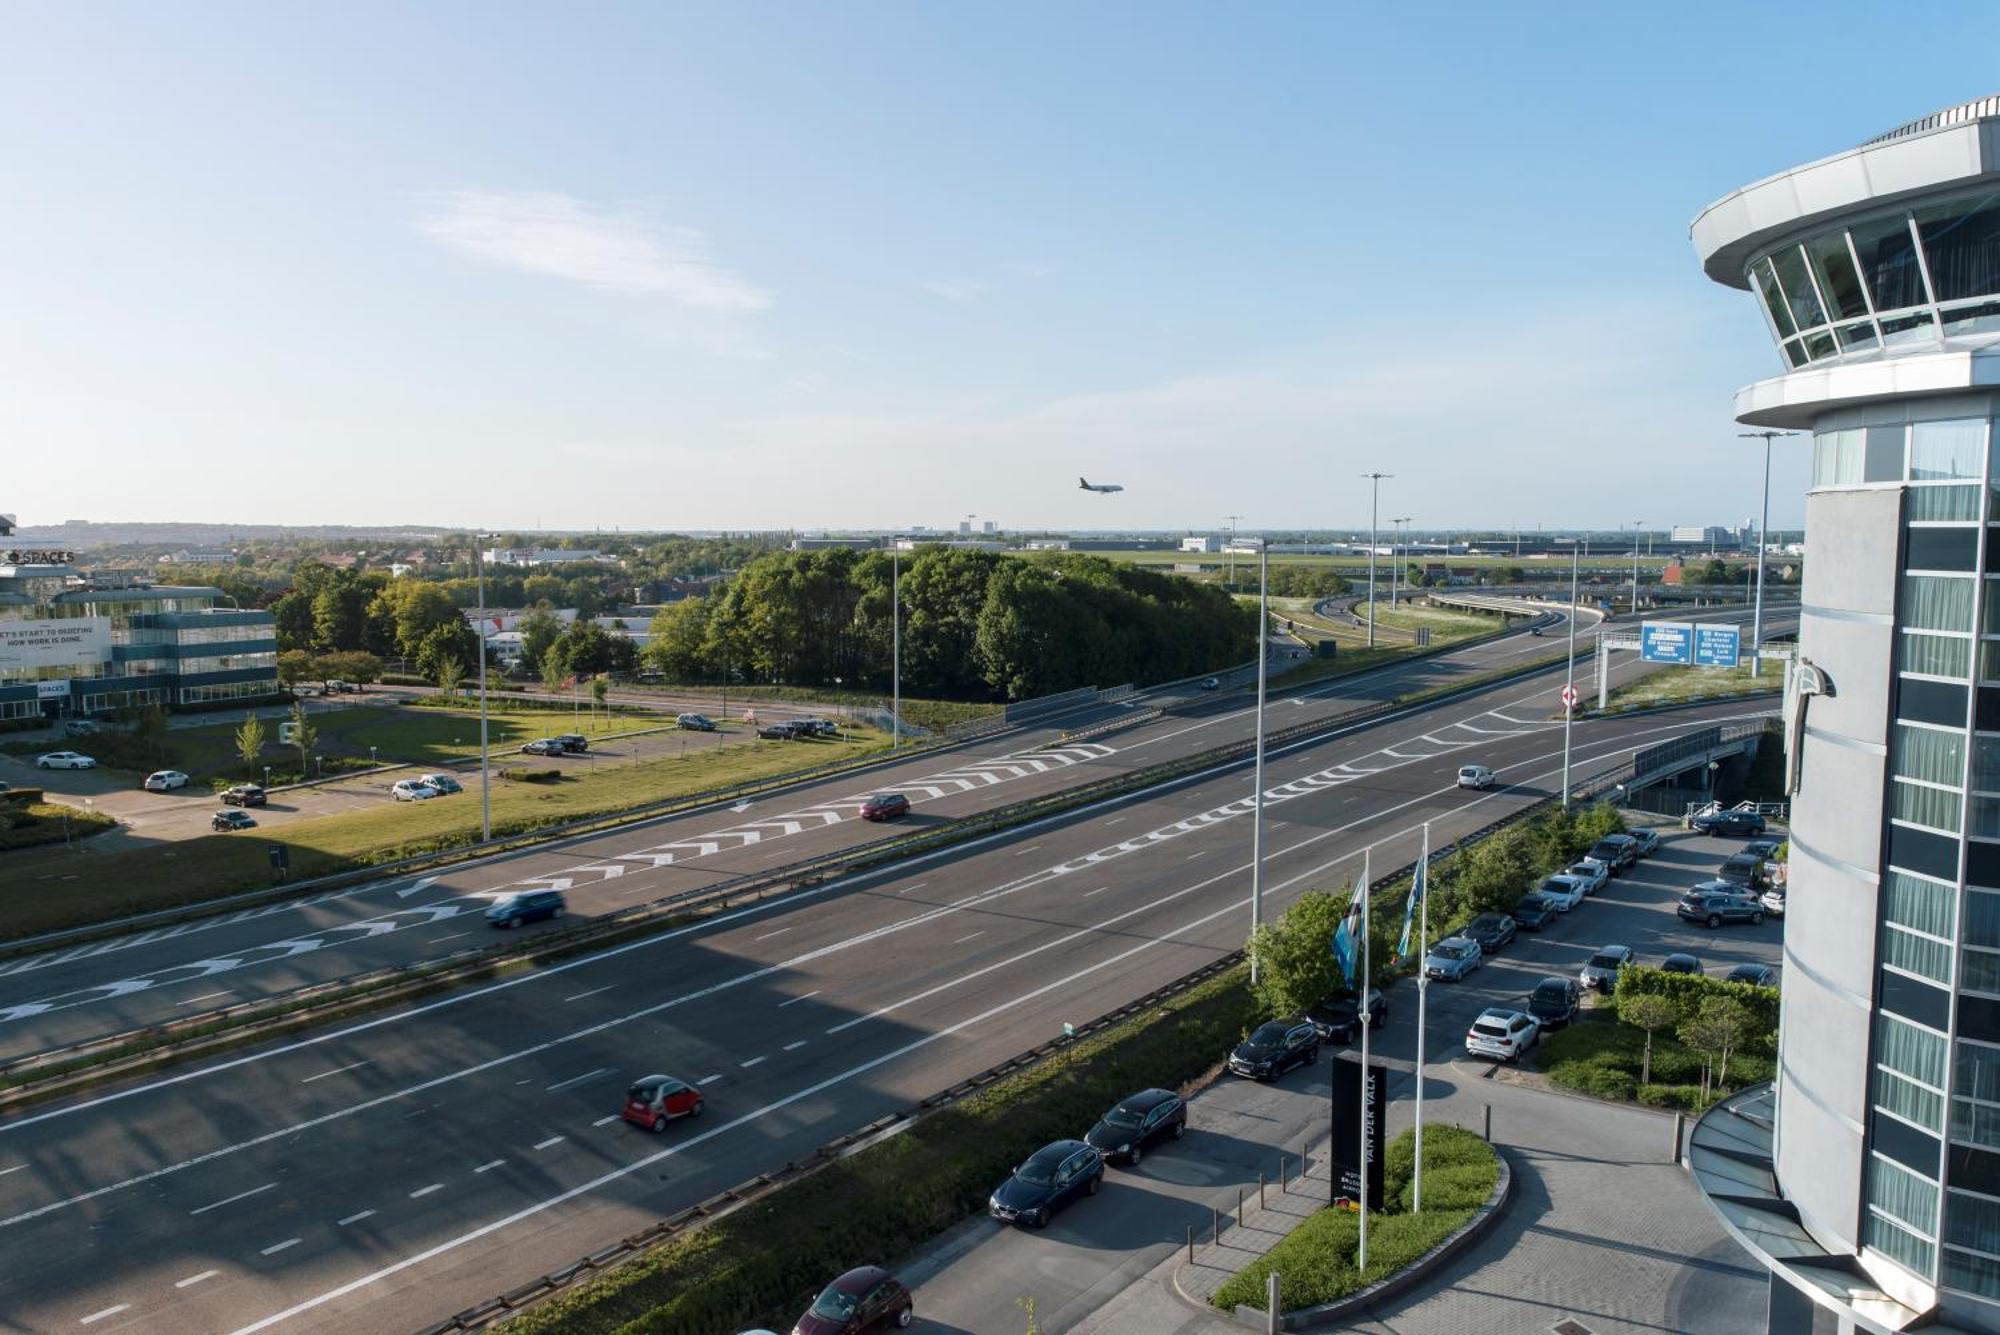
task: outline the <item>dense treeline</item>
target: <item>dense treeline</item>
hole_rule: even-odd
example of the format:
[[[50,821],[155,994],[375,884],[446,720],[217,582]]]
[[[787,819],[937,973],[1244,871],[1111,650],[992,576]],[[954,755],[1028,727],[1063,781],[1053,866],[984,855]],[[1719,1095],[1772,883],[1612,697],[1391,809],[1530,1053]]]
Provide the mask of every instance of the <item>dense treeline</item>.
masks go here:
[[[1255,619],[1217,587],[1073,552],[1028,558],[932,546],[903,559],[901,569],[903,690],[911,695],[941,698],[1030,698],[1080,686],[1171,680],[1246,660],[1253,654]],[[723,679],[888,690],[891,670],[891,555],[881,551],[774,552],[752,561],[715,597],[686,599],[655,616],[647,657],[653,666],[675,680],[694,682]]]

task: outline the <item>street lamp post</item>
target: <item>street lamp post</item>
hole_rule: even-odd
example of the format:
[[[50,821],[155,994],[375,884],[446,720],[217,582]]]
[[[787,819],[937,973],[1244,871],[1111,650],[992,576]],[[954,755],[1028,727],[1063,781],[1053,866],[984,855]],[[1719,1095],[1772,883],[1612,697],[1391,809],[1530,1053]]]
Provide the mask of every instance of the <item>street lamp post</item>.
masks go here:
[[[1640,528],[1647,521],[1635,519],[1634,524],[1632,591],[1632,615],[1637,618],[1639,610],[1639,548]]]
[[[1233,514],[1224,517],[1229,526],[1229,537],[1225,545],[1226,575],[1226,584],[1233,592],[1234,580],[1234,551],[1238,522],[1242,516]]]
[[[1562,806],[1567,811],[1571,800],[1570,766],[1571,762],[1571,732],[1576,699],[1575,670],[1576,629],[1578,618],[1579,546],[1577,540],[1572,539],[1572,574],[1571,603],[1568,615],[1568,649],[1566,672],[1562,783]]]
[[[892,751],[899,749],[901,728],[900,719],[900,606],[899,583],[899,550],[892,548]]]
[[[1752,653],[1752,676],[1761,676],[1761,628],[1764,584],[1765,550],[1768,539],[1768,518],[1770,487],[1771,449],[1773,439],[1794,436],[1801,433],[1767,430],[1739,434],[1739,438],[1761,438],[1765,445],[1764,474],[1761,517],[1754,550],[1756,573],[1753,618]]]
[[[1268,646],[1268,539],[1260,539],[1260,592],[1256,645],[1257,663],[1256,740],[1253,789],[1251,932],[1253,938],[1260,925],[1263,876],[1262,843],[1264,797],[1265,713]],[[1250,959],[1252,985],[1259,980],[1259,963],[1254,947]]]
[[[1381,472],[1362,473],[1363,478],[1371,481],[1371,519],[1369,553],[1368,596],[1368,622],[1366,646],[1373,649],[1376,642],[1375,612],[1377,531],[1379,523],[1379,481],[1394,476]]]
[[[479,647],[478,677],[479,681],[482,842],[491,842],[489,737],[487,687],[487,665],[483,576],[484,559],[479,550],[479,542],[489,535],[475,535],[473,546],[476,576],[478,624],[476,630]]]
[[[1404,559],[1403,526],[1411,522],[1410,517],[1400,517],[1389,520],[1395,527],[1395,536],[1392,541],[1391,588],[1391,610],[1396,609],[1399,571]]]

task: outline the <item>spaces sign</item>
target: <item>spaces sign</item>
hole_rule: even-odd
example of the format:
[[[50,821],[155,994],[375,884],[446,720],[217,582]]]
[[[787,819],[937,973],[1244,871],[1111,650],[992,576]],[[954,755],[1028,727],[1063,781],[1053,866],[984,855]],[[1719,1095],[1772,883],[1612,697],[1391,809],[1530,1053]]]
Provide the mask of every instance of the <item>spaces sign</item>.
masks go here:
[[[1736,667],[1740,659],[1740,628],[1725,624],[1697,624],[1694,628],[1693,663],[1698,666],[1715,667]]]
[[[0,668],[28,668],[63,667],[97,663],[108,659],[112,637],[109,617],[18,620],[0,620]]]
[[[1687,622],[1649,621],[1642,623],[1640,637],[1641,659],[1647,662],[1690,665],[1693,661],[1694,626]]]

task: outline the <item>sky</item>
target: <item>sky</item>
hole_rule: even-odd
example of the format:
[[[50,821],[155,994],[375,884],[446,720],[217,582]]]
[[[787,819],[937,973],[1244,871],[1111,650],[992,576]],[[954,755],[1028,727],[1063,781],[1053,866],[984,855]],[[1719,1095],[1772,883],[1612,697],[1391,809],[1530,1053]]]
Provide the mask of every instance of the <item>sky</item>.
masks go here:
[[[42,4],[6,0],[0,81],[0,509],[35,525],[74,519],[650,530],[950,526],[970,516],[1017,528],[1295,529],[1366,526],[1369,472],[1384,471],[1379,513],[1423,529],[1741,522],[1759,507],[1762,446],[1736,438],[1733,391],[1782,370],[1750,295],[1706,280],[1686,236],[1693,215],[1731,189],[1999,87],[2000,7],[1989,3],[1219,4]],[[1806,448],[1779,443],[1772,526],[1802,522]],[[1124,484],[1116,496],[1079,491],[1078,476]]]

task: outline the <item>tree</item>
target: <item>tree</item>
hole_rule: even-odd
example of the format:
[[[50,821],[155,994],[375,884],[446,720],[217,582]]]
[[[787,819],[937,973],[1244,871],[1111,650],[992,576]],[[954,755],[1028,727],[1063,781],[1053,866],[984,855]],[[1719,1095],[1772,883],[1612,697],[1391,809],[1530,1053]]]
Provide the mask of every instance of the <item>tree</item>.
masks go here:
[[[696,681],[709,675],[712,669],[707,658],[712,601],[704,597],[690,597],[664,607],[652,617],[644,658],[648,663],[670,680],[678,682]],[[529,654],[529,662],[540,661],[538,656]],[[524,652],[527,647],[524,622]]]
[[[288,688],[294,688],[305,680],[322,679],[318,657],[304,649],[288,649],[280,651],[277,662],[277,675],[281,684]]]
[[[274,618],[276,638],[281,651],[293,650],[306,651],[312,648],[316,640],[312,595],[296,589],[283,594],[272,604],[270,610]]]
[[[543,656],[538,665],[541,678],[545,689],[551,693],[560,692],[570,675],[567,661],[559,645],[552,645]]]
[[[407,578],[390,581],[376,597],[370,614],[391,625],[396,649],[407,658],[416,658],[429,636],[439,627],[465,623],[463,615],[441,584]]]
[[[1275,1014],[1296,1014],[1343,990],[1347,986],[1332,948],[1333,935],[1352,898],[1351,887],[1332,892],[1307,891],[1276,921],[1261,925],[1250,941],[1250,949],[1258,963],[1257,996],[1266,1009]]]
[[[307,718],[305,707],[302,701],[295,701],[292,708],[293,742],[299,752],[301,779],[308,777],[309,762],[316,739],[316,729]]]
[[[1701,1095],[1705,1103],[1713,1090],[1718,1090],[1726,1084],[1729,1057],[1750,1032],[1752,1023],[1749,1013],[1738,1001],[1729,997],[1710,997],[1703,1000],[1695,1016],[1680,1026],[1678,1036],[1684,1044],[1704,1055]]]
[[[237,754],[247,771],[254,773],[266,738],[266,732],[262,721],[254,714],[249,717],[235,730],[234,739]]]
[[[140,711],[136,721],[135,740],[144,752],[151,755],[155,763],[165,764],[167,757],[169,723],[165,710],[156,705]]]
[[[546,608],[536,608],[520,622],[519,629],[522,639],[522,657],[525,662],[539,664],[549,649],[563,633],[563,622]]]
[[[608,713],[608,693],[610,682],[608,677],[600,675],[592,680],[590,690],[594,708],[604,710]]]
[[[360,685],[367,685],[379,680],[383,671],[383,662],[379,657],[369,652],[356,650],[330,654],[322,657],[320,669],[327,677],[351,682]]]
[[[415,655],[418,671],[438,685],[445,695],[453,695],[464,678],[467,665],[474,661],[479,651],[477,636],[463,620],[455,618],[451,622],[434,626],[421,641]]]
[[[1654,1032],[1673,1023],[1677,1016],[1677,1009],[1667,997],[1656,993],[1638,993],[1618,998],[1618,1011],[1620,1020],[1642,1029],[1645,1034],[1645,1045],[1642,1060],[1641,1084],[1650,1083],[1650,1061]]]

